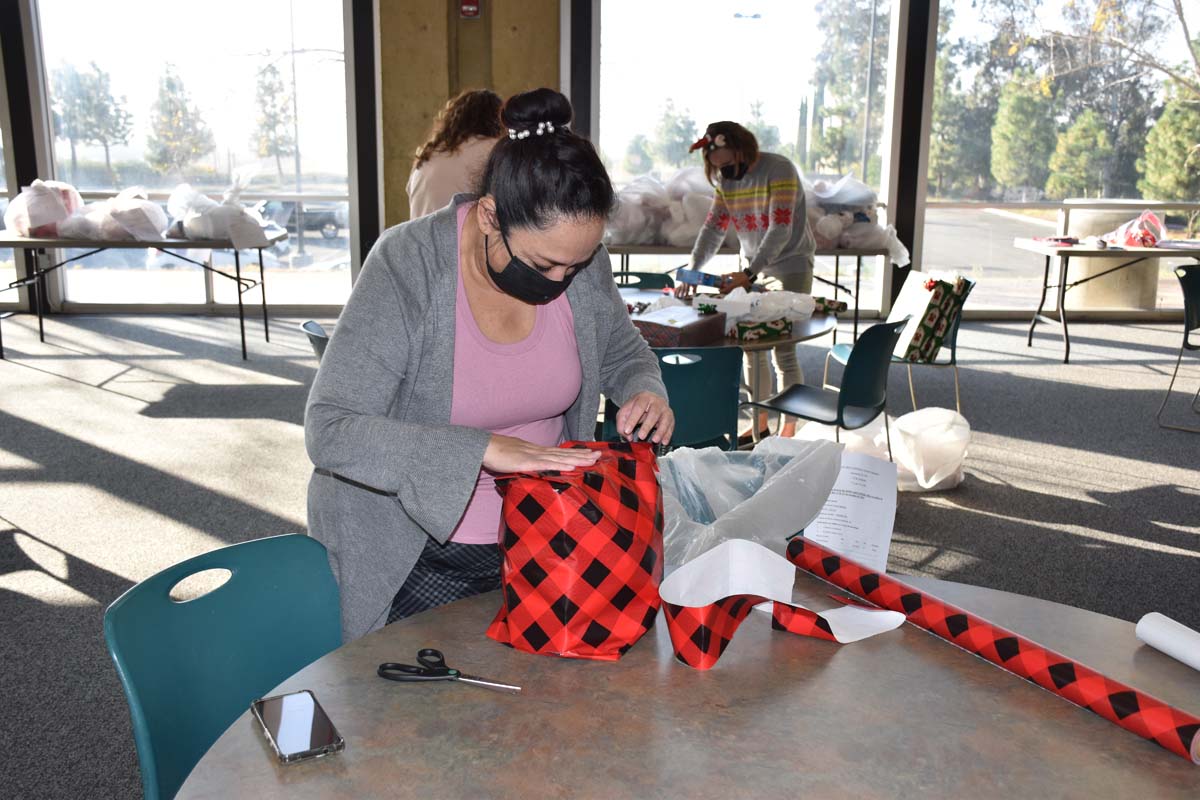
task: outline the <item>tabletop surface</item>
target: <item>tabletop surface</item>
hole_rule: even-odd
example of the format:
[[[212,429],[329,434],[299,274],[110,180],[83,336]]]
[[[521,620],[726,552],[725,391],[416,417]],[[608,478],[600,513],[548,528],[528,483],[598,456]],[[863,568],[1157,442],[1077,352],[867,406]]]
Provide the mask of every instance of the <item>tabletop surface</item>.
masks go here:
[[[344,646],[297,673],[272,693],[311,688],[347,742],[343,753],[286,767],[278,765],[248,712],[235,722],[202,759],[181,790],[179,798],[489,797],[720,798],[1089,797],[1196,798],[1200,767],[910,625],[855,644],[843,645],[771,630],[769,617],[756,611],[743,623],[720,662],[709,672],[694,671],[674,659],[663,620],[615,664],[522,654],[486,638],[483,632],[500,604],[499,593],[489,593],[412,617]],[[927,579],[911,579],[913,584],[1193,713],[1200,710],[1200,674],[1136,641],[1133,624],[1071,607],[997,591]],[[450,665],[470,673],[523,686],[516,697],[458,683],[399,684],[376,677],[379,662],[412,660],[422,646],[442,649]],[[817,610],[833,606],[826,585],[798,571],[796,598]]]
[[[233,249],[232,240],[208,239],[117,240],[106,241],[71,239],[52,237],[21,237],[10,231],[0,231],[0,247],[48,248],[101,248],[110,249],[123,248],[138,249],[161,248],[184,249]],[[267,247],[287,238],[288,234],[281,231],[267,236]]]
[[[1013,243],[1016,248],[1051,256],[1058,255],[1085,257],[1135,258],[1194,257],[1200,256],[1200,248],[1156,248],[1137,247],[1097,249],[1080,245],[1058,246],[1052,243],[1028,238],[1015,238]]]
[[[678,247],[667,245],[647,245],[631,244],[617,245],[606,245],[606,249],[610,254],[621,255],[691,255],[692,247]],[[886,247],[882,248],[818,248],[814,253],[818,256],[890,256],[890,250]],[[740,248],[723,246],[715,254],[720,255],[736,255],[740,253]]]
[[[727,337],[714,341],[709,346],[737,346],[748,352],[770,349],[780,345],[793,344],[821,337],[833,331],[837,325],[837,319],[834,315],[822,314],[814,314],[810,319],[794,323],[791,335],[759,341],[742,342],[733,337]],[[620,287],[621,297],[628,303],[646,302],[651,303],[666,295],[658,290],[644,290],[633,287]],[[699,295],[703,298],[707,295]]]

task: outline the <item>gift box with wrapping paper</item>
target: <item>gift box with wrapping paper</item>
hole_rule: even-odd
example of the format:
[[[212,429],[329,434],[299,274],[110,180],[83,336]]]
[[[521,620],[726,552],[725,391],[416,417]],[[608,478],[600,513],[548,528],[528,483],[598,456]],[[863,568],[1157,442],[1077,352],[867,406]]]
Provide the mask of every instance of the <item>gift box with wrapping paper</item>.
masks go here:
[[[937,279],[918,272],[913,272],[907,277],[895,304],[888,317],[889,321],[897,321],[909,316],[909,322],[901,334],[894,355],[911,362],[930,362],[936,357],[952,323],[961,311],[966,293],[966,283],[961,276],[946,280]]]
[[[736,338],[741,342],[753,342],[785,337],[790,335],[793,326],[791,320],[785,319],[778,319],[770,321],[754,322],[737,322],[736,327]]]
[[[653,445],[646,443],[568,443],[562,447],[584,447],[603,451],[596,464],[585,470],[500,476],[495,482],[503,497],[502,570],[503,604],[487,631],[487,636],[525,652],[613,662],[638,641],[653,624],[660,605],[658,589],[663,570],[663,509]]]
[[[709,345],[725,336],[726,318],[724,313],[701,313],[699,309],[686,306],[673,306],[635,316],[631,320],[651,347],[688,347]]]

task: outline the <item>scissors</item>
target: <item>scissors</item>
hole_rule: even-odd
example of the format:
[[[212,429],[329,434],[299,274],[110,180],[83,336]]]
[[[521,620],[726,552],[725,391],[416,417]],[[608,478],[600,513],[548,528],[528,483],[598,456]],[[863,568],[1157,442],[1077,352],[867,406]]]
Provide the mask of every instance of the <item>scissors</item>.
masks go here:
[[[459,670],[448,667],[440,650],[425,648],[419,651],[417,655],[418,666],[389,662],[379,665],[377,673],[380,677],[397,682],[450,681],[460,681],[503,692],[514,693],[521,693],[521,687],[497,682],[474,676],[462,674]]]

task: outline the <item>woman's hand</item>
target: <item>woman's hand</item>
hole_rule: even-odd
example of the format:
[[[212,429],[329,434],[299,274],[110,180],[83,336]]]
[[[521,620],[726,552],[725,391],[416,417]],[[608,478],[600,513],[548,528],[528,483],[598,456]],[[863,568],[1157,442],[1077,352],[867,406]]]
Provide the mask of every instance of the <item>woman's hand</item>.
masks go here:
[[[483,467],[497,473],[546,471],[568,471],[593,465],[601,454],[597,451],[584,449],[572,449],[540,446],[518,438],[492,434],[483,459]]]
[[[644,440],[648,438],[656,444],[669,444],[675,423],[674,415],[665,398],[649,392],[640,392],[628,400],[618,411],[616,421],[618,433],[631,440]],[[633,431],[637,427],[636,435]]]
[[[733,272],[722,276],[722,281],[720,289],[721,294],[726,294],[737,288],[743,288],[749,290],[751,283],[749,276],[743,271]]]

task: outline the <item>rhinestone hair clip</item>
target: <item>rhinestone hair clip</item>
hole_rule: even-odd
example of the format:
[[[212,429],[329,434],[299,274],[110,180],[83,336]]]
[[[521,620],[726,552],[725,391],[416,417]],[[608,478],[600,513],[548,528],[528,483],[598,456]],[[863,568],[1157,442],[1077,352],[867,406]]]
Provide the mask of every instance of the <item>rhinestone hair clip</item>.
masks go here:
[[[538,121],[536,131],[532,131],[531,129],[517,130],[510,128],[507,131],[509,138],[513,140],[528,138],[532,133],[536,133],[536,135],[541,136],[545,133],[552,133],[556,130],[553,123],[549,121]]]

